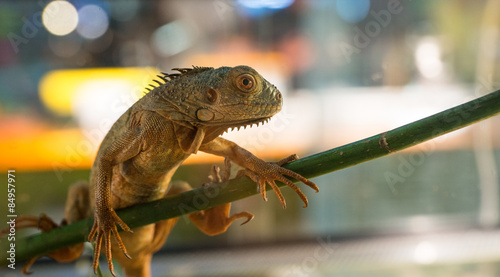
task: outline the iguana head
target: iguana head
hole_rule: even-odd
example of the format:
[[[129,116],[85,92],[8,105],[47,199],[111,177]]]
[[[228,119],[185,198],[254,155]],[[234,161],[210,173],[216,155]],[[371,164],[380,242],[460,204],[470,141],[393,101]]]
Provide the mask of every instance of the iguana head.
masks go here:
[[[227,129],[261,123],[267,120],[281,110],[282,104],[282,96],[278,89],[266,80],[253,68],[246,66],[238,66],[236,67],[221,67],[216,69],[208,67],[195,67],[187,69],[173,68],[181,73],[173,74],[165,74],[160,76],[165,82],[151,92],[159,98],[155,102],[155,110],[172,120],[182,125],[204,128],[212,133],[221,133]]]

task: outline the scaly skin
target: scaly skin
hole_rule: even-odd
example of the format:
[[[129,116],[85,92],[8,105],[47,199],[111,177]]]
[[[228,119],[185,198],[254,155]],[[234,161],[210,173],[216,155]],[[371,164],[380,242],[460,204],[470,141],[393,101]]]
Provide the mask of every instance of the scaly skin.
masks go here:
[[[282,106],[281,93],[253,69],[246,66],[217,68],[195,67],[191,69],[176,69],[180,74],[166,74],[159,76],[163,81],[127,110],[112,127],[102,142],[91,170],[90,187],[80,184],[69,193],[65,221],[70,224],[94,213],[94,223],[88,240],[95,242],[93,268],[96,273],[101,250],[105,253],[111,273],[114,275],[112,256],[120,263],[127,276],[149,276],[151,255],[160,248],[178,219],[172,219],[134,229],[132,233],[118,233],[116,223],[125,231],[131,230],[116,214],[115,210],[182,192],[191,189],[186,183],[174,183],[167,193],[172,176],[181,163],[192,154],[201,151],[224,157],[245,168],[242,172],[258,183],[262,197],[266,200],[265,189],[266,183],[272,187],[284,208],[286,203],[275,181],[281,181],[295,190],[307,207],[307,198],[285,175],[295,178],[317,191],[317,185],[298,174],[280,166],[297,158],[293,155],[277,163],[267,163],[232,142],[219,137],[225,131],[231,128],[261,123],[280,111]],[[189,218],[206,234],[213,235],[224,232],[235,219],[246,218],[247,223],[254,216],[246,211],[229,216],[230,203],[210,210],[191,214]],[[82,247],[77,245],[70,248],[73,257],[54,252],[48,255],[57,260],[69,260],[79,258]],[[47,224],[52,221],[45,217],[40,220],[39,227],[44,231],[50,230],[54,224]]]

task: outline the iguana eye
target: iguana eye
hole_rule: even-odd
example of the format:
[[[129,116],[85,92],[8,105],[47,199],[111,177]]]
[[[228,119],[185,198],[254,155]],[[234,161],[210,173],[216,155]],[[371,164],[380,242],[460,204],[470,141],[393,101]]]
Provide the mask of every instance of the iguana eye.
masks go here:
[[[237,84],[238,88],[245,92],[250,92],[254,89],[255,85],[255,80],[252,75],[246,74],[242,74],[244,75],[239,76],[237,80]]]

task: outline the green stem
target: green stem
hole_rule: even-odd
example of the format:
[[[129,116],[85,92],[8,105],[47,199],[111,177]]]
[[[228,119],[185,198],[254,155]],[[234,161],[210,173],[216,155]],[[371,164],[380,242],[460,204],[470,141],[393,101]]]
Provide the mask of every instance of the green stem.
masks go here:
[[[415,145],[461,128],[493,116],[500,112],[500,90],[466,103],[384,133],[380,134],[301,159],[284,166],[308,178],[325,174],[377,158]],[[132,228],[153,223],[185,214],[231,202],[257,194],[255,185],[247,176],[202,188],[197,189],[163,199],[130,207],[118,211],[118,215]],[[92,223],[92,217],[48,232],[15,239],[15,257],[17,262],[74,244],[85,242]],[[0,265],[4,266],[9,264],[9,256],[10,242],[4,237],[0,243]]]

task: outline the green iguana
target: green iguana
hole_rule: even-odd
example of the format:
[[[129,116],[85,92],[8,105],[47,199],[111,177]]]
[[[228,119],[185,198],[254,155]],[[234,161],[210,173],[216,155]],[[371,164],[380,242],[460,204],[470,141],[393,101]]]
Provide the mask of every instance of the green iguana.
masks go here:
[[[208,67],[173,68],[180,73],[159,75],[161,81],[156,81],[159,85],[151,90],[127,110],[114,124],[102,142],[91,170],[90,183],[80,182],[70,187],[63,224],[69,224],[94,215],[94,222],[88,238],[96,243],[92,268],[97,271],[100,251],[105,253],[110,271],[114,275],[112,257],[120,264],[127,276],[150,276],[150,264],[153,253],[160,249],[178,219],[176,218],[137,228],[130,232],[118,233],[116,223],[125,231],[131,230],[116,214],[114,210],[157,199],[192,189],[187,183],[171,182],[171,178],[178,167],[189,156],[200,151],[224,157],[244,168],[243,172],[257,183],[262,197],[266,200],[266,184],[270,185],[285,208],[285,199],[274,181],[284,182],[296,192],[307,206],[307,197],[285,175],[295,178],[318,192],[318,186],[302,176],[280,166],[298,158],[293,155],[277,163],[265,162],[234,143],[219,137],[227,129],[263,123],[282,109],[282,96],[276,87],[267,81],[253,69],[247,66],[232,67],[223,67],[216,69]],[[254,217],[250,212],[242,212],[229,216],[230,203],[216,208],[194,213],[188,216],[200,230],[209,235],[222,234],[233,221],[239,218],[246,218],[245,224]],[[18,225],[26,227],[37,227],[43,231],[48,231],[59,226],[43,214],[41,217],[26,217]],[[83,244],[78,244],[47,254],[58,261],[73,261],[81,255]],[[23,270],[25,274],[37,257],[28,261]],[[213,173],[211,178],[218,179]]]

